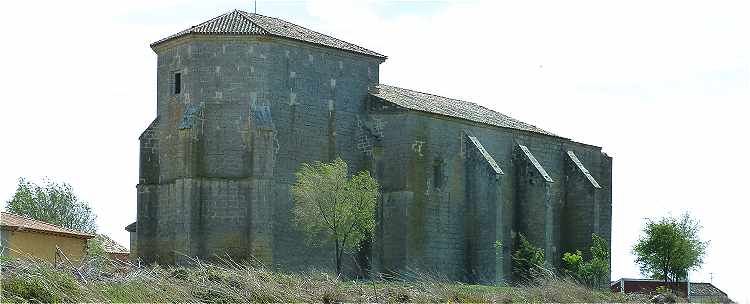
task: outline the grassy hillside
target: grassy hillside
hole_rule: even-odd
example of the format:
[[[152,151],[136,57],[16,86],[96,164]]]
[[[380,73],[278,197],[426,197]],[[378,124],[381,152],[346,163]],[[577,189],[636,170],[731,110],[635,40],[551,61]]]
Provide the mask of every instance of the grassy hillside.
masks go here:
[[[107,263],[91,261],[76,269],[65,265],[55,267],[48,262],[3,259],[2,264],[2,302],[204,302],[221,303],[244,302],[356,302],[365,303],[382,302],[560,302],[647,302],[648,298],[627,296],[603,291],[595,291],[565,280],[553,279],[533,286],[515,287],[502,287],[462,284],[442,281],[422,276],[418,279],[406,281],[393,280],[385,281],[344,281],[326,273],[280,273],[249,265],[227,262],[219,265],[197,262],[195,267],[162,267],[158,266],[136,269],[114,267]]]

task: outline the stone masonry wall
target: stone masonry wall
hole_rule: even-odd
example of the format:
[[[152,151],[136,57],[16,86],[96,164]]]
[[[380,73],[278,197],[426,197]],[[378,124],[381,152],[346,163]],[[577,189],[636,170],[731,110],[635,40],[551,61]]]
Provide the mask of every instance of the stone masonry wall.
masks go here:
[[[587,155],[580,160],[596,177],[602,164],[600,148],[575,144],[566,139],[482,125],[436,115],[399,109],[373,97],[371,102],[369,119],[381,121],[384,126],[381,155],[375,156],[377,165],[386,169],[378,176],[385,186],[384,191],[406,191],[410,196],[400,195],[401,201],[394,201],[391,196],[384,204],[386,210],[404,209],[406,219],[405,240],[384,238],[380,254],[386,256],[398,256],[405,251],[407,267],[429,271],[438,270],[454,279],[471,281],[470,265],[480,258],[467,247],[482,245],[485,262],[494,256],[500,271],[497,280],[511,279],[511,255],[517,233],[524,233],[534,245],[545,249],[548,262],[558,266],[562,250],[560,243],[563,224],[562,209],[566,198],[563,183],[568,150],[573,149]],[[497,198],[491,198],[497,220],[490,224],[481,218],[473,218],[478,201],[467,201],[467,188],[466,161],[467,148],[464,142],[465,131],[474,134],[505,174],[500,179]],[[519,155],[519,145],[525,145],[553,182],[548,182],[538,174],[530,179],[528,159]],[[481,237],[471,230],[475,223],[479,223],[481,233],[492,231],[492,224],[497,226],[494,238]],[[608,219],[607,204],[602,202],[601,223]],[[392,229],[391,223],[384,219],[384,230]],[[571,210],[571,214],[577,212],[588,214],[589,210]],[[502,244],[501,248],[493,248],[494,240]],[[489,200],[490,194],[475,195]],[[398,246],[404,242],[405,250]],[[608,228],[601,226],[600,231]]]
[[[158,141],[158,181],[142,182],[143,188],[156,189],[156,195],[139,195],[139,216],[138,233],[153,236],[139,241],[140,245],[153,245],[153,252],[143,254],[151,260],[179,262],[179,253],[207,258],[225,253],[238,257],[260,256],[264,261],[288,269],[333,268],[333,253],[327,246],[311,246],[302,241],[302,236],[293,225],[291,215],[292,203],[288,188],[294,181],[293,174],[303,162],[332,159],[338,155],[350,164],[352,171],[360,170],[364,159],[359,148],[353,144],[360,129],[358,124],[369,87],[377,83],[379,59],[283,40],[244,36],[238,37],[218,36],[180,39],[157,49],[158,59],[157,77],[159,125],[154,132]],[[180,94],[175,94],[175,73],[180,73],[182,86]],[[151,164],[142,161],[142,168],[152,168]],[[347,265],[352,272],[357,266]]]
[[[239,259],[252,257],[285,270],[328,269],[334,268],[332,246],[307,244],[293,223],[291,211],[293,204],[289,191],[295,172],[303,162],[326,161],[342,156],[353,172],[369,169],[382,185],[376,237],[359,253],[345,258],[345,271],[351,274],[402,272],[409,269],[436,272],[453,279],[474,282],[495,282],[511,279],[511,255],[520,232],[535,245],[545,249],[547,260],[557,266],[563,250],[583,249],[590,243],[590,233],[598,233],[609,241],[611,225],[611,159],[597,147],[576,143],[567,139],[502,128],[427,113],[405,110],[368,95],[368,90],[377,84],[380,59],[284,40],[245,36],[199,36],[173,40],[158,48],[157,118],[141,137],[141,171],[138,189],[137,245],[141,258],[147,262],[181,263],[188,256],[207,258],[228,254]],[[182,92],[175,94],[175,73],[181,73]],[[587,171],[602,187],[593,189]]]

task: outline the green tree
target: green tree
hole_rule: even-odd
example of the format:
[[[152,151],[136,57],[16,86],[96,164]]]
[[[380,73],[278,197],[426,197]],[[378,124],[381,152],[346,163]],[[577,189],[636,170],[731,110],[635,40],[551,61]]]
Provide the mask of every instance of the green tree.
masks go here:
[[[656,279],[664,280],[665,284],[670,281],[674,282],[687,277],[688,271],[698,268],[702,265],[708,242],[701,240],[698,235],[702,227],[699,222],[691,217],[688,213],[684,213],[680,218],[666,217],[657,220],[647,219],[642,235],[633,248],[633,253],[637,256],[636,261],[639,265],[642,273]]]
[[[87,202],[81,200],[75,195],[71,186],[66,183],[58,183],[45,178],[43,185],[39,185],[20,177],[16,191],[10,201],[7,202],[5,209],[8,212],[24,216],[43,221],[63,227],[88,233],[95,233],[97,229],[96,222],[96,216]]]
[[[523,234],[519,234],[518,245],[518,249],[512,254],[513,270],[513,274],[515,277],[523,282],[529,282],[533,280],[537,274],[544,272],[545,258],[545,254],[543,249],[536,247],[529,243]]]
[[[607,241],[596,234],[592,234],[592,247],[590,247],[592,258],[584,264],[584,270],[587,275],[587,280],[592,286],[599,287],[608,286],[610,279],[610,252],[608,246]]]
[[[564,253],[562,258],[563,262],[563,272],[592,287],[600,287],[605,286],[605,283],[609,283],[610,267],[610,254],[606,240],[600,237],[596,234],[592,234],[592,246],[590,247],[591,259],[584,261],[581,250],[578,250],[574,253]]]
[[[337,273],[341,275],[341,262],[344,249],[352,249],[358,246],[362,240],[372,235],[375,227],[375,212],[379,190],[379,185],[370,175],[368,171],[362,171],[348,178],[348,166],[342,159],[338,158],[331,163],[316,162],[312,164],[304,163],[296,173],[297,182],[290,188],[295,204],[293,211],[295,222],[302,231],[306,233],[308,240],[317,241],[322,236],[335,242],[335,261]]]

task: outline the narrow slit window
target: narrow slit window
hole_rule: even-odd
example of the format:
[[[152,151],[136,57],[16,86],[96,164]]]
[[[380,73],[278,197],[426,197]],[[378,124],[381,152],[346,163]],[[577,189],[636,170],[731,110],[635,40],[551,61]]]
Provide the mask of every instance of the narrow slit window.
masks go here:
[[[435,188],[440,189],[442,188],[444,183],[443,166],[443,162],[440,158],[439,160],[435,160],[433,164],[433,183]]]
[[[175,73],[174,76],[174,94],[180,94],[181,92],[181,73]]]

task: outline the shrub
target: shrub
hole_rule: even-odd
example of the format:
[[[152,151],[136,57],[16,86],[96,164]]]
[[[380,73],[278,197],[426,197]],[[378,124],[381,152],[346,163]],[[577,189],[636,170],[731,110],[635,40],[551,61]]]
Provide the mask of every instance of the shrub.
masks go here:
[[[564,253],[562,258],[563,264],[563,273],[589,286],[599,288],[606,285],[609,281],[610,266],[609,263],[610,254],[605,240],[597,235],[592,233],[592,245],[590,248],[592,258],[585,262],[579,249],[574,253]]]
[[[562,261],[563,259],[563,273],[564,273],[578,279],[580,278],[581,271],[583,260],[582,254],[580,250],[576,250],[576,252],[572,254],[567,252],[563,254]]]
[[[513,263],[513,276],[523,283],[528,283],[534,280],[536,276],[544,270],[545,258],[544,250],[534,246],[529,243],[523,234],[519,234],[518,248],[514,253],[512,257]]]

